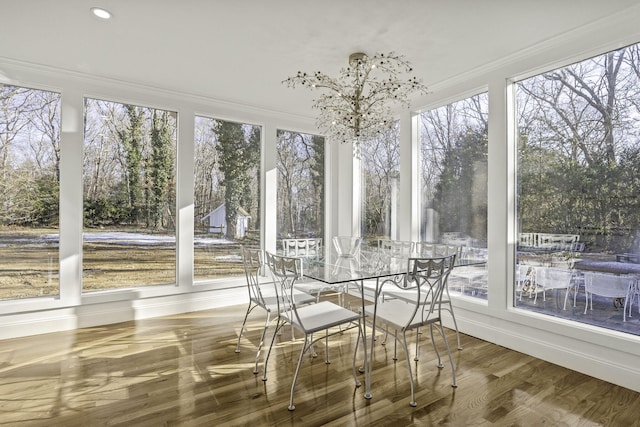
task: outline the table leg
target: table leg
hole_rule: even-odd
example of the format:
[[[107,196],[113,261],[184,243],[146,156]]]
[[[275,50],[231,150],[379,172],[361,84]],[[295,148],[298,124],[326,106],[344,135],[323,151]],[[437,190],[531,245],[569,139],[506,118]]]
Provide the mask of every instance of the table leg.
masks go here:
[[[366,322],[365,305],[365,301],[364,280],[361,280],[360,284],[361,296],[361,314],[362,318],[363,340],[363,361],[365,389],[364,397],[367,399],[371,399],[372,396],[370,392],[370,382],[368,373],[369,371],[369,366],[367,354],[367,343]]]
[[[371,387],[371,373],[373,364],[374,356],[375,337],[377,304],[379,288],[379,278],[376,278],[376,285],[374,295],[374,309],[372,321],[372,334],[369,359],[367,362],[367,357],[366,344],[363,345],[364,349],[365,369],[365,392],[364,396],[367,400],[372,398]],[[362,283],[362,312],[364,317],[364,307],[365,303],[364,294],[364,280]],[[366,329],[365,330],[365,342],[366,340]],[[366,323],[365,321],[364,327],[366,328]]]

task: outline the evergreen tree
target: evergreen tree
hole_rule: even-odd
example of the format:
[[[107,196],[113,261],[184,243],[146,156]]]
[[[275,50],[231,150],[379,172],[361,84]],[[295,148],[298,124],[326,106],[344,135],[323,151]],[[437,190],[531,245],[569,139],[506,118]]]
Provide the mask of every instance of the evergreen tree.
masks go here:
[[[468,129],[463,133],[457,136],[451,149],[445,153],[443,164],[443,170],[436,188],[434,203],[436,209],[440,214],[440,231],[458,231],[478,239],[486,239],[486,197],[473,197],[477,195],[486,195],[487,133]]]
[[[127,192],[129,213],[128,218],[131,223],[135,224],[139,221],[141,214],[140,206],[143,196],[140,184],[143,158],[142,156],[143,138],[144,113],[141,108],[131,105],[125,105],[128,121],[124,128],[117,131],[123,149],[126,162],[125,180],[124,184]]]
[[[325,152],[325,140],[322,136],[312,135],[311,144],[313,156],[313,160],[311,164],[311,173],[312,187],[315,193],[313,210],[314,212],[314,221],[315,225],[314,230],[316,230],[318,236],[323,236],[324,232],[324,202],[323,204],[325,191],[324,181],[325,175],[324,170],[325,164],[324,160]]]
[[[243,201],[250,184],[248,172],[255,164],[251,149],[252,137],[247,141],[242,124],[223,121],[215,121],[212,127],[218,138],[218,150],[219,154],[218,165],[223,175],[221,182],[225,191],[226,221],[227,225],[226,234],[228,238],[236,238],[236,225],[238,209]]]
[[[170,124],[170,112],[164,111],[154,110],[152,114],[151,144],[152,148],[149,170],[151,191],[150,208],[150,212],[151,226],[156,229],[165,226],[162,222],[163,214],[163,210],[169,207],[171,200],[172,187],[171,183],[173,175],[173,161],[172,130]]]

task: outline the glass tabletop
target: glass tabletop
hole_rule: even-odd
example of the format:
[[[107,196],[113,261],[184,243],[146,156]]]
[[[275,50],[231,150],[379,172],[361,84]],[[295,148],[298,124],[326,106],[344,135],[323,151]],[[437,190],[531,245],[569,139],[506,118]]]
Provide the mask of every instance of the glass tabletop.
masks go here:
[[[358,281],[405,274],[408,270],[408,260],[412,257],[418,257],[418,254],[394,254],[375,248],[362,248],[354,255],[340,255],[334,250],[328,250],[324,257],[307,257],[302,259],[302,274],[307,277],[330,284]],[[486,260],[463,258],[456,260],[456,266],[485,264]]]

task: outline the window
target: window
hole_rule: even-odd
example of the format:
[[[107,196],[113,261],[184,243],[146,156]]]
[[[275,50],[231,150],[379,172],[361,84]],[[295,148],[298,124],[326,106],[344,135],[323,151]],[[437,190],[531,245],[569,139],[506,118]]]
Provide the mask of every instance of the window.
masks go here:
[[[322,239],[324,235],[324,197],[325,193],[324,178],[324,138],[320,136],[283,130],[278,130],[277,135],[278,176],[277,199],[277,231],[279,240],[286,239]],[[283,248],[281,242],[279,248]]]
[[[59,294],[58,269],[59,214],[60,94],[52,92],[0,84],[0,213],[0,255],[2,259],[0,270],[0,299],[14,299]]]
[[[627,319],[623,312],[626,303],[638,302],[638,289],[633,275],[640,273],[640,76],[640,45],[634,45],[516,82],[517,122],[518,126],[517,181],[518,244],[516,258],[515,304],[520,308],[640,335],[637,319]],[[611,276],[623,277],[623,283],[616,285],[621,290],[599,289]],[[585,291],[592,297],[587,308]]]
[[[83,160],[84,189],[83,286],[84,292],[126,287],[175,283],[175,183],[176,113],[150,108],[85,98],[85,130]]]
[[[419,135],[421,158],[421,241],[455,246],[461,249],[458,256],[479,262],[478,265],[457,268],[449,279],[450,289],[470,296],[487,298],[487,271],[486,267],[487,250],[487,213],[488,97],[486,92],[478,95],[421,113],[419,119]]]
[[[259,204],[261,128],[253,125],[223,121],[204,117],[195,117],[194,199],[195,203],[194,280],[201,280],[242,275],[244,274],[240,249],[242,244],[260,246],[260,208]]]
[[[386,130],[377,138],[361,143],[359,152],[361,163],[361,217],[362,237],[366,243],[376,245],[379,238],[399,240],[399,221],[397,216],[399,201],[400,169],[399,125],[397,121],[393,126]]]

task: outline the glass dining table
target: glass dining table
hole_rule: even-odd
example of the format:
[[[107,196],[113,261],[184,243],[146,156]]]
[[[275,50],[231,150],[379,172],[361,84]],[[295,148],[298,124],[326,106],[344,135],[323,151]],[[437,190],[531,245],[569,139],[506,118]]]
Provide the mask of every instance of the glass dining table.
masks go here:
[[[363,348],[364,352],[363,365],[365,380],[365,391],[364,396],[367,400],[372,398],[371,387],[371,378],[374,350],[372,342],[376,332],[376,321],[377,303],[382,284],[389,280],[399,281],[407,271],[409,258],[420,256],[415,253],[392,253],[383,249],[362,247],[354,254],[346,255],[340,254],[333,248],[327,248],[325,256],[303,258],[302,267],[302,275],[308,278],[322,282],[331,287],[347,287],[353,283],[359,290],[361,305],[361,313],[365,314],[365,305],[369,302],[374,305],[373,318],[369,319],[371,326],[371,345],[367,349],[367,331],[365,319],[363,317]],[[486,260],[462,259],[456,259],[456,266],[475,265],[486,262]],[[370,286],[365,286],[366,282]],[[365,295],[368,290],[369,295]]]

